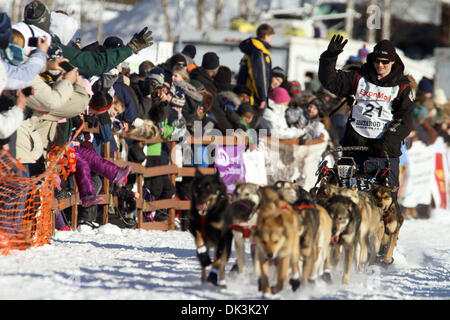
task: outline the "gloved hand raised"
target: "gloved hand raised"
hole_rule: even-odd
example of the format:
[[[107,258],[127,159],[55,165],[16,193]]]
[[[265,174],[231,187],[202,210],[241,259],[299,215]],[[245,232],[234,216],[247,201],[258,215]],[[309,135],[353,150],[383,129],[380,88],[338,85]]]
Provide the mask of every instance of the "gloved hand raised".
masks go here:
[[[147,31],[148,27],[144,27],[139,33],[135,33],[133,37],[127,45],[131,48],[134,53],[136,54],[141,50],[147,47],[150,47],[153,43],[153,37],[151,37],[152,32],[151,30]]]
[[[347,38],[344,42],[343,39],[344,39],[343,36],[339,35],[333,35],[333,36],[328,46],[328,52],[334,54],[338,55],[339,54],[343,51],[344,46],[347,44],[348,40]]]

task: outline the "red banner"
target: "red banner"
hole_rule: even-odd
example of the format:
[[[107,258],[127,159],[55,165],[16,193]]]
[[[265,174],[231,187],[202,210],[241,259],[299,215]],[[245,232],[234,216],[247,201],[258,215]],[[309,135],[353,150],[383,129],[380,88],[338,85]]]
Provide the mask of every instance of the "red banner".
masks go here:
[[[447,190],[445,173],[442,153],[436,153],[436,158],[435,156],[436,161],[435,168],[435,175],[436,183],[438,187],[438,192],[441,199],[439,208],[443,209],[447,209]]]

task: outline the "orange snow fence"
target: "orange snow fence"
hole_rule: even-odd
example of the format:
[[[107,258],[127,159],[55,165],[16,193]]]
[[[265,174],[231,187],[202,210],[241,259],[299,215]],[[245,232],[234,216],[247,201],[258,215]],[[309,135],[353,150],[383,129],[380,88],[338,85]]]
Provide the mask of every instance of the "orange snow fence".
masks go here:
[[[56,213],[60,206],[53,204],[55,183],[59,182],[59,176],[67,176],[67,171],[74,171],[71,167],[70,140],[65,147],[54,147],[47,156],[47,169],[41,175],[30,177],[23,177],[26,170],[24,166],[7,152],[0,152],[0,253],[6,255],[12,250],[18,249],[23,250],[32,247],[36,247],[49,244],[53,233],[53,222],[52,215]],[[75,137],[79,134],[82,128],[81,127],[75,135]]]
[[[11,249],[26,249],[33,246],[40,246],[49,243],[52,235],[52,210],[53,190],[55,178],[51,172],[55,170],[50,168],[45,172],[37,177],[24,177],[22,176],[26,169],[16,159],[12,158],[10,154],[6,152],[0,156],[0,252],[4,255],[8,254]]]

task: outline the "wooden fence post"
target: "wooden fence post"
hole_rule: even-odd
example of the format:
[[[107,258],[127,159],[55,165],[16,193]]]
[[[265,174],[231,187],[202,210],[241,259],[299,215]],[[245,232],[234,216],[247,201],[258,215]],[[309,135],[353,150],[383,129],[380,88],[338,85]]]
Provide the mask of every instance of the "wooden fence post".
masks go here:
[[[103,205],[103,215],[102,224],[104,225],[108,223],[108,212],[110,200],[110,187],[108,178],[104,178],[104,194],[106,195],[107,199],[107,203]],[[110,160],[110,143],[109,141],[104,144],[104,153],[105,159]]]

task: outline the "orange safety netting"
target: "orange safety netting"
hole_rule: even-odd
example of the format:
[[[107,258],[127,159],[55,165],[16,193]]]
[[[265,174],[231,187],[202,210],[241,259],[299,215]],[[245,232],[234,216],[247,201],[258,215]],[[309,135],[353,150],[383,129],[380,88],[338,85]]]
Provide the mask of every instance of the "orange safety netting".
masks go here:
[[[61,206],[54,202],[54,187],[60,175],[67,177],[68,172],[74,171],[70,146],[70,142],[63,148],[54,147],[47,156],[47,169],[41,175],[30,177],[24,177],[23,173],[27,171],[20,162],[12,157],[8,152],[0,153],[0,253],[4,255],[15,249],[25,249],[50,243],[53,232],[53,216]],[[81,127],[75,135],[75,137],[80,133]]]
[[[11,249],[24,249],[34,246],[39,246],[49,243],[52,235],[52,207],[54,180],[53,174],[47,171],[43,174],[39,176],[30,178],[21,176],[25,169],[17,160],[11,157],[9,153],[5,153],[0,158],[0,252],[7,255]]]

